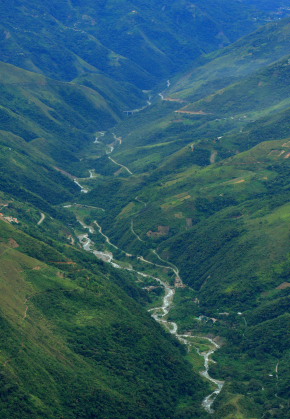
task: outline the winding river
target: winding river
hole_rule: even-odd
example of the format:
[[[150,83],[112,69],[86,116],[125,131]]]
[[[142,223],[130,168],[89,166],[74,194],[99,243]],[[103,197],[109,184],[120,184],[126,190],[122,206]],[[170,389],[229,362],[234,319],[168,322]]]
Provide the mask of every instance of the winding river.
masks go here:
[[[100,251],[94,250],[94,243],[89,237],[89,233],[78,235],[78,239],[84,250],[91,252],[97,257],[105,262],[110,263],[115,269],[123,269],[132,272],[141,277],[154,279],[157,282],[164,288],[164,295],[161,306],[150,309],[149,311],[154,319],[161,324],[182,343],[187,346],[188,351],[194,346],[198,354],[204,358],[204,370],[200,374],[216,386],[216,389],[207,396],[202,402],[203,408],[209,413],[213,413],[212,404],[223,388],[224,382],[213,378],[209,375],[209,365],[212,361],[211,356],[220,346],[212,339],[208,337],[194,336],[190,334],[178,334],[178,326],[175,322],[171,322],[165,319],[172,307],[175,293],[175,289],[159,278],[153,276],[136,270],[131,267],[121,266],[115,262],[113,253],[108,251]],[[166,265],[158,265],[143,258],[143,256],[135,256],[139,261],[159,267],[168,269],[173,271],[177,278],[181,281],[178,268],[174,264]],[[210,343],[211,348],[209,350],[202,352],[192,344],[192,340],[195,338],[206,340]],[[119,248],[110,241],[109,237],[105,235],[97,221],[94,222],[100,235],[104,238],[107,243],[115,249],[121,251],[126,254],[123,250]],[[94,226],[87,225],[80,220],[78,220],[80,224],[92,234],[96,232]],[[168,263],[159,256],[155,249],[153,252],[160,261]]]
[[[174,322],[169,322],[166,318],[172,308],[175,294],[175,288],[159,278],[136,270],[131,266],[122,266],[115,261],[113,253],[109,251],[100,251],[94,249],[94,242],[89,238],[89,234],[97,233],[95,229],[92,225],[87,225],[79,219],[78,220],[83,228],[88,230],[88,233],[78,235],[78,239],[84,250],[92,253],[97,257],[117,269],[122,269],[132,272],[141,277],[154,279],[158,283],[164,288],[164,295],[161,306],[150,309],[149,311],[154,319],[161,324],[182,343],[188,347],[188,352],[193,346],[200,356],[204,358],[204,369],[201,373],[202,376],[215,385],[216,389],[207,396],[202,402],[203,408],[209,413],[213,413],[212,404],[223,388],[224,382],[213,378],[209,375],[209,367],[212,355],[220,346],[212,339],[208,337],[194,336],[190,334],[178,334],[178,325]],[[155,249],[151,252],[165,265],[157,264],[147,260],[142,256],[133,256],[138,260],[146,264],[161,268],[165,268],[172,271],[179,285],[183,285],[178,268],[173,264],[161,258]],[[134,174],[125,166],[120,164],[111,158],[110,154],[114,151],[115,146],[118,142],[121,144],[122,139],[112,132],[115,141],[111,144],[106,146],[106,153],[109,159],[115,164],[123,168],[131,175]],[[97,228],[98,233],[103,237],[108,245],[128,256],[133,257],[112,243],[107,235],[104,234],[101,227],[96,220],[94,224]],[[210,345],[210,349],[202,352],[194,346],[192,341],[196,338],[208,341]],[[132,218],[130,229],[132,233],[139,241],[144,242],[134,230],[134,224]],[[98,136],[95,138],[94,143],[105,144],[98,139],[104,136],[105,132],[100,132]],[[88,193],[87,189],[80,185],[76,178],[74,181],[81,189],[81,193]],[[146,207],[147,204],[136,197],[135,199]],[[92,179],[95,174],[93,168],[89,172]],[[164,100],[163,93],[158,93],[162,100]],[[168,79],[166,88],[170,88],[170,82]],[[152,105],[149,96],[148,106]],[[139,109],[133,111],[139,111],[145,108]]]

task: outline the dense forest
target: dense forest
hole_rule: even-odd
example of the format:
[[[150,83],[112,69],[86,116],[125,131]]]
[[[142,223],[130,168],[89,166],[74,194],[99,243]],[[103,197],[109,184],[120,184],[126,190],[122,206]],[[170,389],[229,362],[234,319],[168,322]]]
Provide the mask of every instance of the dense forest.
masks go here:
[[[3,0],[0,6],[0,163],[0,323],[1,327],[0,364],[1,383],[0,416],[6,419],[88,419],[92,418],[125,419],[288,419],[289,415],[289,325],[290,255],[289,251],[290,73],[290,9],[287,1],[224,0],[155,2],[108,0],[60,1]]]

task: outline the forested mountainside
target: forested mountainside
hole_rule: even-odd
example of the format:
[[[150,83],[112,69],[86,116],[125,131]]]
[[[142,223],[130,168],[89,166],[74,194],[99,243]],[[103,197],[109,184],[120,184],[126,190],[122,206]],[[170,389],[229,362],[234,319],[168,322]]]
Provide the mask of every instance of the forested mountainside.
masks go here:
[[[1,23],[0,102],[0,326],[1,418],[70,419],[110,418],[187,419],[289,419],[289,185],[290,133],[289,128],[290,22],[287,2],[213,0],[206,2],[168,1],[29,1],[3,1],[0,6]]]
[[[228,44],[256,28],[268,19],[276,18],[258,6],[254,8],[239,1],[211,0],[206,2],[199,0],[193,3],[185,0],[172,2],[151,0],[146,2],[110,0],[60,1],[3,0],[0,7],[1,25],[1,60],[29,70],[43,73],[50,77],[69,81],[85,73],[105,74],[117,80],[126,81],[143,88],[152,88],[155,83],[165,78],[191,62],[195,58],[205,52],[209,52]],[[270,12],[277,8],[272,6]]]

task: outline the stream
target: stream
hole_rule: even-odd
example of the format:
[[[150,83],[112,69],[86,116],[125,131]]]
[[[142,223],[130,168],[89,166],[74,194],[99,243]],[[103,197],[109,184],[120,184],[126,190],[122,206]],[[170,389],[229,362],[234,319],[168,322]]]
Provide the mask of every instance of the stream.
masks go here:
[[[216,389],[207,396],[202,402],[202,407],[209,413],[213,413],[212,404],[223,388],[224,382],[213,378],[209,375],[209,368],[211,360],[211,356],[220,346],[212,339],[208,337],[195,336],[188,334],[178,334],[178,326],[175,322],[171,322],[165,319],[170,311],[174,301],[175,289],[159,278],[153,276],[136,270],[130,266],[121,266],[115,262],[113,253],[108,251],[98,251],[93,249],[94,243],[89,237],[89,233],[95,233],[94,227],[87,225],[78,219],[78,221],[84,229],[86,229],[90,232],[78,235],[78,239],[84,250],[91,252],[97,257],[105,262],[110,263],[114,268],[126,270],[132,272],[141,277],[153,279],[163,287],[165,292],[161,306],[150,309],[149,311],[154,319],[161,324],[182,343],[188,347],[188,352],[193,345],[191,340],[197,338],[206,340],[211,343],[211,347],[208,351],[201,352],[195,346],[195,349],[200,356],[204,358],[204,371],[201,372],[201,375],[216,386]],[[143,256],[135,256],[139,261],[159,267],[168,269],[173,271],[177,278],[181,281],[178,268],[174,264],[166,265],[158,265],[143,258]],[[101,227],[96,220],[94,222],[100,235],[105,239],[106,243],[130,257],[134,256],[128,254],[119,248],[110,241],[109,237],[104,234]],[[168,263],[159,256],[155,249],[153,252],[160,261]]]

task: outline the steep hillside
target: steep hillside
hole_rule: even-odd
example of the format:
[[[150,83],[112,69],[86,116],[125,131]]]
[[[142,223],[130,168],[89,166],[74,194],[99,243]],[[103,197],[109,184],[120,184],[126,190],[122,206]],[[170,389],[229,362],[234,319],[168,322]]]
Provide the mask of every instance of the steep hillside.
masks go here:
[[[137,417],[156,418],[181,417],[182,407],[176,407],[181,400],[189,397],[192,401],[190,408],[199,416],[198,398],[202,395],[203,386],[199,377],[194,378],[189,364],[184,363],[181,356],[181,347],[162,332],[156,322],[142,310],[141,306],[124,292],[118,283],[122,283],[122,287],[134,294],[134,287],[129,283],[130,278],[112,271],[96,261],[94,256],[86,255],[71,246],[52,247],[23,233],[0,220],[1,298],[1,396],[0,410],[2,418],[97,418],[120,418]]]
[[[245,113],[249,113],[249,118],[256,118],[271,111],[279,111],[281,108],[289,106],[289,102],[290,56],[272,65],[267,67],[251,76],[241,81],[226,87],[203,99],[192,104],[184,106],[181,110],[188,111],[196,111],[201,110],[206,113],[217,117],[240,116]]]
[[[288,39],[290,31],[290,20],[287,18],[280,21],[266,25],[235,43],[221,50],[201,58],[192,69],[174,83],[170,89],[170,93],[178,93],[172,97],[177,97],[190,101],[196,101],[206,94],[207,95],[220,88],[222,88],[280,59],[284,56],[289,54],[289,44]]]
[[[289,329],[289,238],[288,234],[289,214],[289,141],[262,143],[255,149],[212,167],[204,173],[192,178],[197,195],[187,186],[186,193],[192,196],[186,204],[175,206],[174,210],[189,218],[191,212],[193,226],[186,232],[176,236],[159,247],[170,260],[179,261],[180,275],[194,290],[190,293],[198,298],[198,308],[191,304],[187,291],[181,294],[180,305],[183,311],[174,310],[171,317],[184,323],[185,330],[201,328],[225,337],[226,343],[216,357],[219,366],[213,369],[219,377],[227,378],[228,384],[217,406],[216,417],[232,417],[242,411],[246,418],[250,411],[260,417],[267,405],[269,418],[273,408],[278,417],[289,417],[286,401],[288,396],[287,383],[289,375],[289,337],[285,331]],[[207,317],[201,319],[202,326],[197,324],[192,315],[202,313]],[[232,411],[232,416],[223,416],[225,409]]]
[[[282,131],[278,138],[287,136],[286,122],[289,92],[289,67],[288,63],[290,50],[287,35],[289,31],[289,18],[274,24],[270,24],[235,44],[236,48],[228,47],[216,53],[208,55],[198,62],[192,72],[163,84],[150,94],[148,105],[132,111],[117,127],[102,138],[101,142],[108,145],[114,143],[114,134],[121,139],[121,143],[115,143],[114,154],[116,161],[128,167],[131,172],[138,173],[151,171],[165,164],[167,157],[181,151],[184,147],[194,145],[196,151],[190,160],[191,162],[204,165],[209,163],[212,149],[218,148],[217,158],[224,157],[255,144],[264,139],[265,130],[270,129],[273,120],[273,129]],[[95,170],[101,174],[114,174],[116,167],[108,158],[90,163]],[[90,153],[101,155],[104,147],[100,143],[91,147]],[[263,118],[268,118],[267,125],[263,123]],[[258,50],[257,55],[248,52]],[[279,118],[285,122],[277,124]],[[225,77],[225,71],[232,75]],[[280,112],[280,116],[274,114]],[[263,134],[257,134],[261,130]]]
[[[8,64],[0,63],[0,83],[1,95],[0,102],[1,106],[0,114],[2,134],[7,133],[6,145],[9,147],[29,150],[29,154],[37,160],[41,158],[41,163],[46,160],[45,164],[59,167],[68,171],[74,171],[74,163],[79,162],[78,153],[95,140],[96,132],[106,129],[115,124],[123,117],[123,110],[130,104],[134,106],[141,106],[145,101],[145,94],[125,84],[111,83],[105,78],[99,78],[95,76],[96,80],[81,80],[82,85],[73,82],[69,83],[56,81],[35,73],[29,72]],[[9,143],[11,135],[20,137],[18,145]],[[10,165],[7,170],[15,170]],[[98,88],[101,82],[102,88]]]
[[[200,418],[203,414],[200,406],[208,388],[193,371],[191,365],[184,360],[185,350],[153,320],[141,305],[148,304],[151,300],[146,294],[135,287],[136,275],[118,272],[98,261],[94,255],[81,251],[78,236],[83,232],[75,217],[62,207],[66,201],[77,201],[84,190],[77,181],[76,174],[87,171],[86,164],[81,162],[81,154],[100,132],[119,121],[124,103],[139,105],[144,99],[143,95],[126,84],[114,84],[114,89],[106,87],[107,79],[101,76],[81,78],[81,84],[59,82],[8,64],[1,63],[1,177],[0,188],[1,204],[0,223],[1,251],[1,327],[3,338],[1,345],[1,375],[2,379],[0,411],[6,419],[21,417],[34,418],[77,418],[114,417],[181,418],[185,409]]]
[[[290,142],[289,119],[289,18],[278,20],[289,12],[285,3],[212,0],[208,1],[138,2],[109,0],[59,1],[4,0],[1,4],[0,121],[0,324],[3,338],[0,343],[1,397],[0,416],[6,419],[146,418],[151,419],[289,419],[289,209]],[[271,23],[258,29],[265,20]]]

